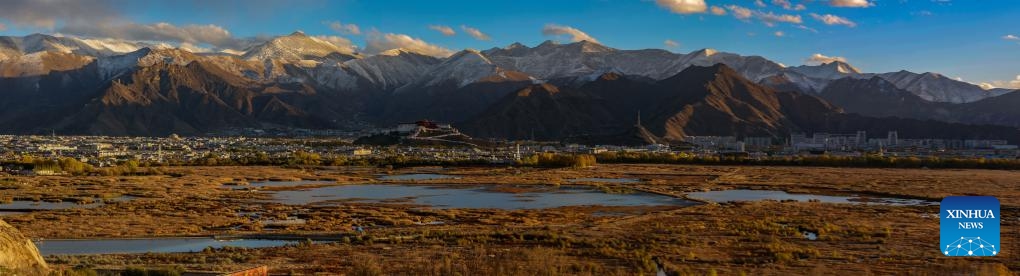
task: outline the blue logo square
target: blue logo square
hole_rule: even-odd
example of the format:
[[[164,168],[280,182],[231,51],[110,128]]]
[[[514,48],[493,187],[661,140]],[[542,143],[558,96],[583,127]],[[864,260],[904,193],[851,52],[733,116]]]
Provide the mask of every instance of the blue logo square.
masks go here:
[[[1000,204],[996,197],[989,196],[951,196],[943,199],[941,203],[940,220],[940,250],[944,256],[997,256],[1001,250],[1000,243]]]

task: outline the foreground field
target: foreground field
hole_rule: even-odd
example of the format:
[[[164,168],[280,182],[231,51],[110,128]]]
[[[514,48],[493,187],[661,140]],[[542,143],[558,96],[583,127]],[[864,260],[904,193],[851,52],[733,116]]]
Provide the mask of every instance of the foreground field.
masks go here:
[[[267,264],[273,273],[432,274],[653,274],[660,270],[668,274],[848,274],[855,271],[876,274],[1007,274],[1020,268],[1020,257],[1012,249],[1017,248],[1020,208],[1020,173],[1012,171],[648,165],[601,165],[587,169],[465,168],[416,168],[392,170],[350,167],[283,168],[271,167],[183,167],[162,169],[165,175],[121,177],[5,177],[2,196],[8,199],[77,200],[88,198],[112,199],[102,206],[10,215],[3,218],[33,239],[166,237],[177,236],[282,236],[328,240],[264,249],[225,248],[194,253],[164,253],[46,257],[52,266],[68,268],[178,267],[190,270],[225,271]],[[767,201],[681,206],[575,206],[528,210],[476,209],[421,209],[404,202],[359,203],[351,202],[323,205],[287,205],[270,202],[273,190],[294,190],[313,186],[379,183],[434,184],[455,185],[495,184],[503,192],[523,192],[535,187],[568,184],[578,178],[638,178],[636,183],[575,182],[613,193],[641,191],[682,198],[699,190],[757,189],[830,195],[865,195],[938,201],[949,195],[995,195],[1002,202],[1002,253],[992,258],[947,258],[938,253],[938,206],[900,206]],[[455,179],[407,181],[379,180],[377,174],[438,173],[459,177]],[[323,180],[306,186],[272,187],[256,191],[234,188],[269,180]],[[303,219],[301,224],[267,225],[265,219]],[[259,213],[262,219],[253,219],[241,213]],[[817,240],[805,238],[804,232],[817,234]]]

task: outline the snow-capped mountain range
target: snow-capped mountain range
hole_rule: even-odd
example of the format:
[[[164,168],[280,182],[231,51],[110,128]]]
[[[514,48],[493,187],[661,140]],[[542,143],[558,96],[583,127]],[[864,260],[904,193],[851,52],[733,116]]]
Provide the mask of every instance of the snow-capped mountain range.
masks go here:
[[[57,53],[73,55],[82,66],[94,59],[101,68],[101,78],[109,79],[134,67],[145,67],[159,61],[185,64],[197,59],[206,60],[226,70],[256,81],[314,81],[317,85],[342,90],[376,89],[405,91],[446,81],[454,81],[461,87],[483,79],[505,78],[506,72],[522,73],[537,81],[596,76],[602,73],[611,72],[660,80],[674,75],[691,66],[709,66],[719,63],[725,64],[751,80],[765,84],[786,83],[785,88],[814,93],[822,91],[831,81],[847,77],[865,79],[878,76],[931,102],[967,103],[1008,93],[1007,89],[986,89],[934,73],[916,73],[905,71],[886,73],[864,73],[849,64],[837,61],[821,65],[788,67],[759,56],[745,56],[705,49],[683,54],[657,49],[621,50],[586,41],[564,44],[548,41],[534,47],[529,47],[519,43],[483,51],[465,50],[446,58],[437,58],[402,49],[393,49],[380,54],[367,56],[300,32],[278,37],[247,49],[239,55],[227,53],[192,53],[184,49],[175,49],[167,44],[35,34],[22,37],[0,37],[0,70],[5,76],[40,74],[50,71],[47,57]]]
[[[933,120],[953,123],[999,125],[990,129],[1013,131],[1020,121],[1012,110],[1020,95],[1004,89],[985,89],[933,73],[865,73],[844,62],[788,67],[759,56],[747,56],[704,49],[684,54],[657,49],[622,50],[587,41],[562,44],[550,41],[531,47],[519,43],[485,50],[463,50],[446,57],[436,57],[405,49],[393,49],[370,55],[333,44],[330,40],[298,32],[256,43],[243,51],[213,51],[157,43],[42,35],[0,38],[0,133],[27,133],[54,132],[103,135],[167,135],[171,133],[199,135],[239,128],[298,128],[364,130],[424,118],[466,125],[465,131],[484,136],[530,133],[533,126],[545,126],[549,138],[587,134],[609,135],[629,127],[639,109],[658,125],[648,129],[673,140],[688,134],[715,135],[779,135],[792,131],[843,131],[850,126],[875,128],[916,126],[915,134],[940,134],[913,120]],[[885,116],[909,118],[891,126],[876,118]],[[825,113],[842,119],[834,121],[812,121]],[[961,137],[966,132],[956,131],[947,137]]]

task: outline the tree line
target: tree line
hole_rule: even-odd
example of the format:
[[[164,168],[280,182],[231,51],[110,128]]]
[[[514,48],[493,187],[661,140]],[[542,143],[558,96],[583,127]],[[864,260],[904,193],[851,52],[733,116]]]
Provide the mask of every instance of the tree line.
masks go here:
[[[1020,159],[986,158],[928,157],[908,157],[884,156],[873,154],[858,156],[815,155],[805,156],[777,156],[755,157],[729,156],[701,156],[689,153],[658,153],[636,152],[608,152],[598,154],[596,157],[599,163],[673,164],[734,165],[783,166],[816,166],[839,167],[906,168],[950,168],[973,169],[994,169],[1013,170],[1020,169]]]
[[[613,164],[680,164],[705,165],[796,166],[857,167],[888,168],[946,168],[1020,170],[1020,159],[959,158],[943,157],[903,157],[874,155],[852,156],[819,155],[803,156],[769,156],[763,157],[704,155],[687,153],[611,152],[595,154],[549,153],[538,153],[524,157],[511,163],[493,161],[486,159],[456,159],[440,160],[403,156],[369,157],[327,156],[305,151],[297,151],[287,156],[273,157],[260,153],[230,158],[211,153],[189,161],[175,160],[160,162],[129,160],[118,161],[113,166],[99,167],[71,158],[45,158],[25,156],[0,160],[0,166],[13,167],[39,172],[46,171],[71,175],[103,175],[108,176],[131,175],[153,175],[164,174],[160,167],[171,166],[385,166],[402,167],[425,166],[475,166],[512,165],[530,167],[559,168],[569,167],[578,168],[594,166],[600,163]]]

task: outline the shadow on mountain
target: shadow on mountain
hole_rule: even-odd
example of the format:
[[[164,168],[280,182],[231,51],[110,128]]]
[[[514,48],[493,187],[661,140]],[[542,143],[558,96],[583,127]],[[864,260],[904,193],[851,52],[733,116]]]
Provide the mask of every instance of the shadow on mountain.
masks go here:
[[[479,137],[501,137],[516,139],[558,140],[568,138],[574,141],[613,144],[638,144],[656,141],[681,141],[684,136],[757,136],[783,138],[792,133],[837,132],[845,133],[863,130],[869,133],[884,133],[898,130],[902,138],[995,139],[1018,140],[1018,131],[1010,127],[945,123],[931,120],[869,117],[846,113],[840,108],[819,97],[803,93],[778,91],[752,82],[726,66],[719,64],[711,67],[691,67],[674,76],[654,83],[632,80],[626,76],[610,73],[577,88],[559,87],[550,84],[532,85],[506,96],[478,116],[465,122],[462,127],[466,133]],[[632,123],[639,112],[645,115],[644,128],[634,129]]]

